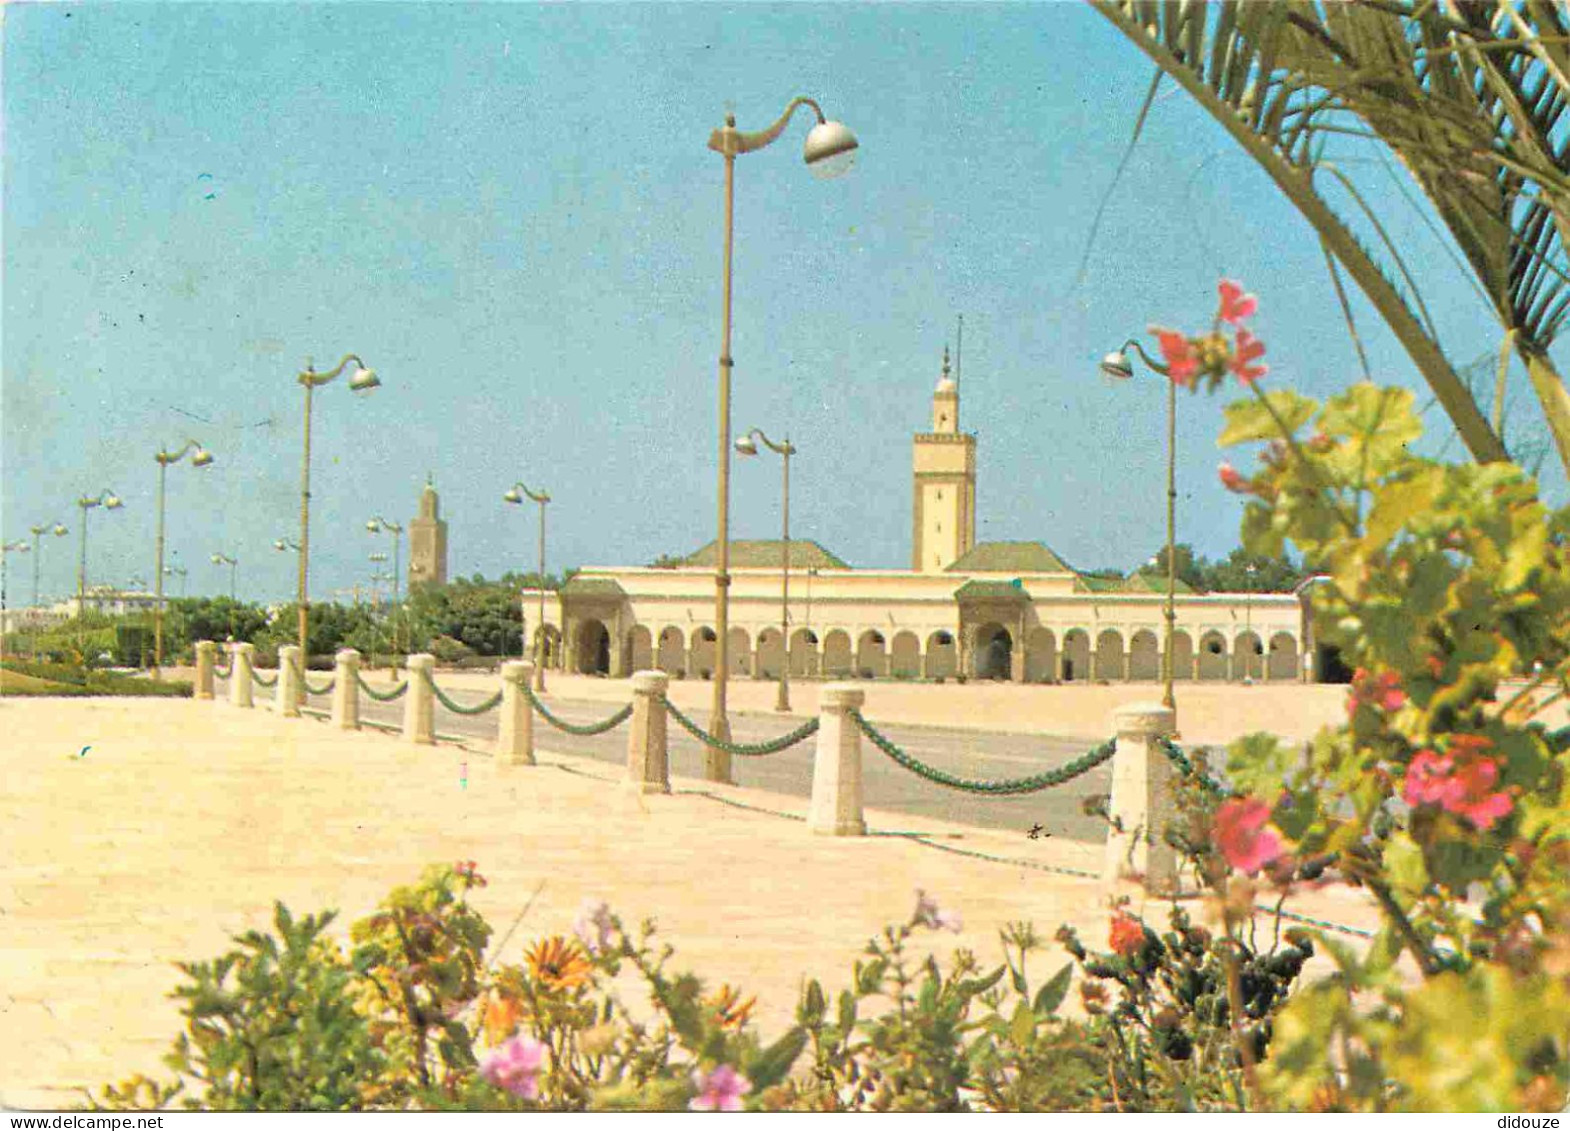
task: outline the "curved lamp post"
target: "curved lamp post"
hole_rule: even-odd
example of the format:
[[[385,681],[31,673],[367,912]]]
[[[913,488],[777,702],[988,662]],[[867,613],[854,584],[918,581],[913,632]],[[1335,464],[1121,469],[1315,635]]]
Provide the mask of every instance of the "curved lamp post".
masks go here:
[[[230,617],[230,634],[231,639],[235,636],[237,599],[236,594],[236,573],[238,564],[238,559],[220,552],[214,552],[210,558],[213,565],[228,565],[230,569],[230,596],[231,600]]]
[[[304,436],[301,478],[301,531],[297,547],[298,555],[298,643],[300,647],[302,666],[307,663],[309,523],[311,426],[312,393],[315,388],[328,384],[339,376],[352,360],[356,367],[348,382],[349,389],[356,394],[367,394],[380,385],[378,376],[364,364],[357,354],[349,353],[330,371],[317,373],[308,359],[306,369],[297,375],[297,380],[304,390]],[[275,548],[284,549],[282,545],[275,543]]]
[[[0,651],[3,651],[4,639],[11,629],[6,614],[8,607],[8,575],[6,564],[12,553],[30,553],[33,546],[26,540],[17,540],[0,544]]]
[[[77,617],[79,646],[85,655],[85,608],[88,510],[102,505],[106,511],[120,509],[123,505],[122,501],[111,489],[104,489],[96,496],[80,496],[76,503],[81,510],[80,528]]]
[[[816,101],[801,96],[792,101],[774,124],[765,130],[746,134],[736,129],[734,115],[727,115],[725,127],[713,131],[707,146],[725,158],[725,221],[722,300],[722,348],[719,360],[719,450],[716,555],[716,653],[710,733],[725,742],[730,739],[726,699],[728,668],[728,541],[729,463],[731,440],[730,400],[733,363],[731,352],[733,232],[734,228],[734,158],[765,147],[777,139],[798,107],[808,106],[819,119],[807,136],[803,157],[816,176],[827,179],[847,172],[853,164],[858,143],[852,132],[841,123],[826,120]],[[731,754],[705,744],[705,779],[729,783]]]
[[[782,601],[781,614],[782,664],[776,706],[776,711],[787,712],[791,709],[789,698],[789,581],[790,559],[789,497],[790,483],[790,461],[796,450],[787,437],[777,445],[761,429],[753,428],[745,435],[737,438],[734,444],[735,450],[742,455],[753,456],[758,454],[758,441],[782,457],[783,474],[782,497]]]
[[[544,671],[546,659],[545,620],[545,549],[546,507],[551,501],[550,495],[544,491],[534,492],[518,480],[503,496],[504,502],[520,506],[526,499],[538,503],[538,565],[537,584],[539,604],[538,611],[539,621],[536,632],[534,683],[535,691],[545,691]]]
[[[41,537],[46,533],[63,538],[68,532],[68,528],[57,521],[33,526],[29,528],[33,536],[33,545],[32,554],[33,560],[32,607],[40,612],[40,568],[43,542]],[[42,621],[39,621],[39,632],[34,637],[33,655],[36,660],[38,638],[42,633]]]
[[[1175,710],[1173,658],[1172,653],[1175,619],[1176,562],[1175,557],[1175,455],[1176,381],[1172,380],[1169,369],[1151,358],[1137,340],[1130,339],[1118,350],[1104,356],[1100,364],[1101,373],[1125,381],[1133,376],[1133,368],[1127,352],[1131,346],[1147,366],[1167,379],[1168,390],[1167,409],[1167,503],[1166,526],[1167,587],[1164,615],[1165,627],[1162,658],[1163,706]]]
[[[401,588],[400,579],[401,537],[404,531],[404,526],[385,519],[378,515],[367,521],[365,525],[367,532],[375,534],[385,531],[393,534],[395,542],[392,560],[393,566],[393,610],[395,618],[393,632],[393,650],[396,654],[400,648],[399,633],[401,617]]]
[[[152,674],[155,679],[159,678],[162,661],[163,623],[164,610],[163,579],[167,572],[164,566],[166,497],[166,476],[168,465],[181,461],[189,452],[193,469],[212,465],[214,456],[196,440],[189,438],[179,450],[160,450],[155,456],[158,466],[157,517],[154,620],[155,640]]]

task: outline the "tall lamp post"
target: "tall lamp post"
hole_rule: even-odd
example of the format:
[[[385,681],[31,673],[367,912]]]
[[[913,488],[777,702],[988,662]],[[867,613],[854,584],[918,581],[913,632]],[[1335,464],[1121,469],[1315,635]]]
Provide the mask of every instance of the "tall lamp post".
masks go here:
[[[216,552],[211,555],[210,561],[216,565],[228,565],[230,569],[230,597],[231,601],[230,614],[230,635],[231,639],[235,636],[237,595],[236,576],[238,559],[221,552]]]
[[[155,643],[152,676],[159,679],[163,653],[163,620],[164,612],[163,581],[166,571],[164,566],[166,498],[166,476],[168,465],[181,461],[189,452],[193,469],[209,466],[213,461],[213,455],[195,439],[188,439],[178,451],[160,450],[154,456],[158,464],[157,517],[154,626],[155,630]]]
[[[734,115],[727,115],[725,127],[713,131],[707,146],[725,159],[723,288],[722,293],[722,347],[719,359],[719,394],[716,591],[716,665],[709,732],[722,741],[730,741],[726,699],[728,668],[728,600],[729,574],[728,517],[731,432],[730,407],[733,362],[731,351],[733,234],[734,230],[734,158],[765,147],[778,139],[795,111],[805,104],[816,114],[818,120],[807,136],[803,157],[818,177],[827,178],[846,173],[854,162],[858,142],[850,130],[841,123],[826,120],[816,101],[800,96],[792,101],[774,124],[765,130],[745,134],[736,129]],[[730,753],[705,744],[705,779],[713,781],[730,782]]]
[[[1138,341],[1130,339],[1118,350],[1104,356],[1100,365],[1101,372],[1110,377],[1125,380],[1132,377],[1133,369],[1127,351],[1131,346],[1149,368],[1167,378],[1167,462],[1166,477],[1167,499],[1166,528],[1167,589],[1164,614],[1165,628],[1162,658],[1163,706],[1175,710],[1173,658],[1172,654],[1175,620],[1176,559],[1175,554],[1175,458],[1176,382],[1172,379],[1168,368],[1150,358]]]
[[[42,553],[42,537],[46,532],[57,537],[64,537],[68,532],[67,527],[59,522],[52,522],[29,527],[33,537],[32,559],[33,557],[32,604],[36,616],[41,613],[40,600],[40,568]],[[33,656],[37,658],[37,647],[42,630],[42,623],[40,620],[38,633],[33,636]]]
[[[796,450],[787,437],[782,443],[776,444],[760,429],[755,428],[735,440],[735,450],[742,455],[753,456],[758,454],[758,441],[782,457],[783,475],[782,500],[782,595],[781,618],[782,664],[776,706],[776,711],[787,712],[791,709],[789,698],[789,581],[790,559],[789,496],[790,484],[790,461]]]
[[[79,645],[85,650],[85,602],[87,567],[87,543],[88,511],[102,505],[107,511],[119,509],[124,505],[122,501],[111,489],[104,489],[96,496],[82,496],[76,501],[81,511],[80,526],[77,617],[78,621]]]
[[[6,565],[12,553],[30,553],[32,548],[30,543],[24,539],[0,544],[0,652],[3,652],[4,640],[10,629],[7,613],[9,608],[8,599],[8,573]]]
[[[297,375],[297,380],[304,390],[304,435],[301,476],[300,536],[297,548],[298,554],[298,642],[301,652],[301,664],[305,665],[307,654],[308,614],[309,505],[312,394],[315,388],[325,385],[337,378],[352,360],[356,367],[348,382],[349,389],[356,394],[367,394],[380,385],[380,380],[355,353],[349,353],[330,371],[317,373],[308,359],[306,369]],[[275,543],[275,548],[284,549],[282,545]]]
[[[380,516],[376,516],[366,522],[365,527],[369,533],[376,534],[385,531],[394,534],[395,546],[392,559],[393,567],[393,612],[394,616],[393,635],[393,650],[396,654],[400,648],[399,634],[401,615],[401,588],[400,579],[401,539],[404,529],[402,525],[386,520]]]
[[[503,496],[505,502],[519,506],[527,499],[538,504],[538,564],[537,585],[539,602],[538,613],[539,620],[536,630],[536,655],[534,683],[535,691],[545,691],[544,671],[546,658],[545,621],[545,551],[546,507],[551,501],[550,495],[544,491],[534,492],[518,480]]]

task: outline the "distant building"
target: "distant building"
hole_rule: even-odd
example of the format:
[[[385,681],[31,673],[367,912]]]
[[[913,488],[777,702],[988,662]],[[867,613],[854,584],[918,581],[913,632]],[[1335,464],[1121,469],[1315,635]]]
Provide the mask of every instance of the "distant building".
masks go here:
[[[429,479],[421,494],[418,516],[409,523],[410,558],[408,576],[410,586],[429,583],[443,586],[448,581],[448,523],[440,518],[438,494]]]

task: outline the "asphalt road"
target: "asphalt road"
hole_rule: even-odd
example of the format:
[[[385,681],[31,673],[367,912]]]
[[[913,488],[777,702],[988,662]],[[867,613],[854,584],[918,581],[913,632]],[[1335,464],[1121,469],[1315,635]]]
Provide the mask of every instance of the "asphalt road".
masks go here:
[[[1064,785],[1020,796],[997,797],[966,793],[932,783],[900,766],[863,738],[863,802],[869,807],[975,826],[1018,831],[1023,839],[1038,824],[1041,835],[1096,842],[1104,837],[1104,822],[1082,814],[1083,798],[1110,789],[1109,762]],[[965,778],[1004,779],[1029,776],[1074,760],[1104,739],[1028,736],[890,724],[877,728],[910,756],[939,769]],[[779,753],[761,757],[733,757],[735,784],[800,797],[810,796],[814,738]],[[594,738],[569,735],[535,715],[535,747],[625,766],[628,722]],[[780,736],[805,723],[807,715],[731,713],[732,741],[753,744]],[[494,742],[498,724],[496,711],[465,717],[436,703],[436,733]],[[672,719],[668,725],[671,774],[701,779],[704,747]],[[553,696],[544,699],[552,714],[578,726],[606,718],[617,708],[610,703]],[[403,701],[386,704],[361,696],[361,713],[364,720],[401,725]],[[466,707],[487,697],[475,691],[443,691]],[[312,709],[330,710],[330,696],[312,696]]]

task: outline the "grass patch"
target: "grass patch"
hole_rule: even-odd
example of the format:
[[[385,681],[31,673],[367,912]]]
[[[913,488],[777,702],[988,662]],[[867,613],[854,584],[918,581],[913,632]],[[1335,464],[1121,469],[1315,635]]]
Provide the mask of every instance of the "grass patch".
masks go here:
[[[157,680],[60,664],[37,662],[9,658],[0,663],[0,696],[70,696],[191,697],[192,685],[189,681]]]

